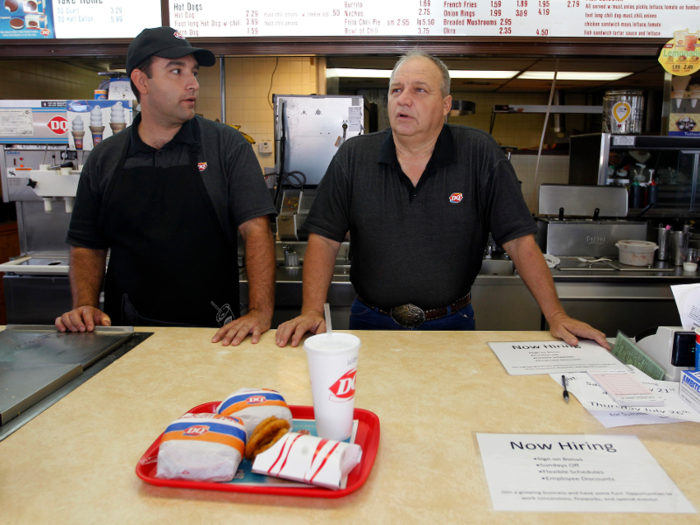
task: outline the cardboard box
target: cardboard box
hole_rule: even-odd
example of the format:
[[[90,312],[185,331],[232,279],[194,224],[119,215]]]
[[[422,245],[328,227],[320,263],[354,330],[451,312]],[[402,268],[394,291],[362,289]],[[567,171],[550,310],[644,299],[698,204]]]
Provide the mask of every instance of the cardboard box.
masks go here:
[[[694,409],[700,413],[700,371],[683,371],[681,377],[679,393],[679,397]]]

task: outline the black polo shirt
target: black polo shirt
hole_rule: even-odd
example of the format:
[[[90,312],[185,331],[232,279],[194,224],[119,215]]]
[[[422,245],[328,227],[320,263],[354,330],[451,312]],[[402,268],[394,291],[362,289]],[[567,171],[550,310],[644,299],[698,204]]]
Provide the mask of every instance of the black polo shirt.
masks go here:
[[[484,131],[461,126],[444,125],[425,171],[415,188],[400,167],[391,130],[356,137],[345,142],[334,157],[321,183],[304,227],[308,231],[341,242],[350,230],[352,263],[351,280],[358,294],[370,304],[384,309],[410,302],[426,310],[449,305],[469,292],[479,271],[489,231],[499,245],[536,231],[536,225],[525,203],[513,168],[491,136]]]
[[[198,124],[200,148],[198,159],[200,174],[226,236],[232,244],[236,244],[236,231],[238,226],[251,219],[265,215],[276,215],[275,208],[264,180],[263,174],[252,147],[240,133],[231,127],[196,116]],[[66,242],[71,245],[94,249],[109,249],[109,241],[103,237],[98,227],[98,220],[103,198],[110,181],[114,175],[124,147],[128,148],[124,169],[143,167],[166,168],[188,164],[190,147],[198,140],[194,135],[193,120],[185,122],[173,139],[158,150],[148,145],[141,140],[137,130],[141,117],[139,113],[132,125],[98,144],[91,152],[82,171]]]

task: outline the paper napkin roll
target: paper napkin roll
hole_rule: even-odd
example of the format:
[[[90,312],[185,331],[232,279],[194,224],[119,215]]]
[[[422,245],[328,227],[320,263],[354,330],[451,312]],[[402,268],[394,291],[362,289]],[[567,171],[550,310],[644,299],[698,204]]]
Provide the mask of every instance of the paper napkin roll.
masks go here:
[[[180,479],[194,481],[208,481],[215,482],[232,480],[237,470],[244,452],[247,437],[244,425],[240,419],[216,414],[185,414],[183,417],[171,423],[167,428],[162,438],[159,448],[156,477],[164,479]]]
[[[362,456],[362,449],[359,445],[346,443],[293,432],[287,434],[268,450],[258,455],[253,465],[252,469],[255,473],[307,483],[335,490],[340,488],[343,481],[356,465],[360,463]]]
[[[244,423],[249,438],[260,422],[272,416],[282,419],[286,419],[292,427],[292,414],[283,396],[275,390],[267,389],[241,388],[232,394],[215,409],[218,414],[234,416],[240,418]]]

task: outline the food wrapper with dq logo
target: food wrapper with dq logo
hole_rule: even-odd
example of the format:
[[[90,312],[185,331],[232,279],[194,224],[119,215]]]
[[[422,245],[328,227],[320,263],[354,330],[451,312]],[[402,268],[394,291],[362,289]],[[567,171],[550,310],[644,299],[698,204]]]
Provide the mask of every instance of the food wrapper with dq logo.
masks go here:
[[[335,490],[342,488],[343,482],[352,470],[360,463],[362,456],[362,449],[359,445],[330,440],[304,434],[292,432],[287,434],[271,448],[257,456],[251,470],[256,473],[316,485]]]
[[[232,394],[218,406],[216,412],[222,415],[236,416],[244,422],[248,437],[250,437],[260,422],[272,416],[287,420],[292,427],[292,414],[283,396],[275,390],[265,389],[241,388]]]
[[[194,481],[222,482],[232,480],[243,456],[247,438],[244,425],[240,419],[216,414],[186,414],[168,426],[163,436],[159,447],[156,477],[164,479],[180,479]]]

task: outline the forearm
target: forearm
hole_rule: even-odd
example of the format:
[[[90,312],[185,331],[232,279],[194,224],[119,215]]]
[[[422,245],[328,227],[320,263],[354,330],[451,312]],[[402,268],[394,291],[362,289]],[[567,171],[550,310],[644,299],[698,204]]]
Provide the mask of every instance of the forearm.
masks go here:
[[[105,273],[107,250],[96,250],[72,246],[70,250],[70,267],[69,274],[73,305],[73,309],[82,306],[91,306],[99,308],[99,297],[103,282]]]
[[[313,311],[323,314],[328,291],[332,279],[335,262],[341,243],[329,239],[315,234],[310,234],[303,267],[303,300],[302,313]]]
[[[551,273],[541,252],[535,241],[533,236],[529,235],[509,242],[503,246],[513,261],[523,281],[537,302],[547,321],[551,324],[551,320],[556,314],[566,314],[557,295],[555,285]]]
[[[274,242],[267,217],[260,217],[247,222],[241,230],[245,243],[245,262],[248,279],[249,311],[257,310],[271,317],[274,309],[275,283],[275,261]]]

